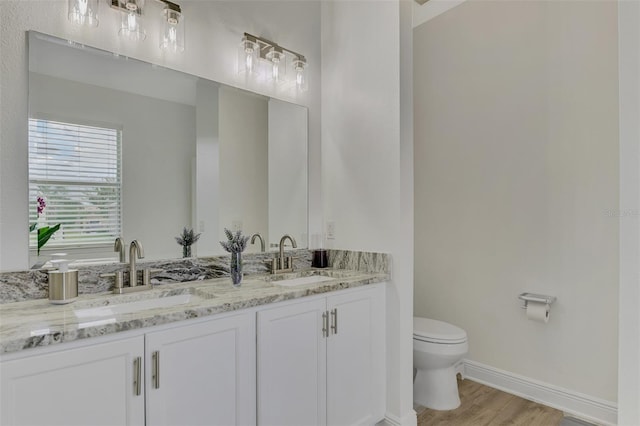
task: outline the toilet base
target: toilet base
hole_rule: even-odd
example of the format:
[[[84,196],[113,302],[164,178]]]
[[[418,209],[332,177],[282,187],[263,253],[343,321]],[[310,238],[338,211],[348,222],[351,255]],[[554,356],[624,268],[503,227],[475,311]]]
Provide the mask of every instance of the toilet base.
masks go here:
[[[458,408],[461,404],[458,391],[458,387],[455,368],[452,366],[447,368],[426,370],[419,369],[415,378],[414,385],[414,402],[428,408],[436,410],[452,410]]]

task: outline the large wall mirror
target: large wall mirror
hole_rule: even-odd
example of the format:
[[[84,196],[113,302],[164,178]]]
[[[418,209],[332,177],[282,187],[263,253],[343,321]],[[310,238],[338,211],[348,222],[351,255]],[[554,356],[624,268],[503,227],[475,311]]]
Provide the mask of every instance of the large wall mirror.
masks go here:
[[[116,260],[112,242],[119,235],[128,243],[135,238],[143,243],[147,260],[182,257],[182,249],[174,238],[187,226],[202,235],[193,247],[193,256],[224,254],[218,242],[224,238],[223,228],[240,229],[247,235],[261,233],[268,250],[273,250],[282,235],[289,234],[297,239],[298,247],[307,247],[307,170],[308,114],[306,108],[172,70],[35,32],[29,33],[29,137],[30,223],[42,227],[61,223],[61,227],[45,245],[40,256],[62,251],[77,259]],[[36,232],[32,232],[30,243],[31,265],[38,261]],[[41,213],[37,213],[39,195],[47,205]],[[249,247],[248,251],[260,251],[260,243]]]

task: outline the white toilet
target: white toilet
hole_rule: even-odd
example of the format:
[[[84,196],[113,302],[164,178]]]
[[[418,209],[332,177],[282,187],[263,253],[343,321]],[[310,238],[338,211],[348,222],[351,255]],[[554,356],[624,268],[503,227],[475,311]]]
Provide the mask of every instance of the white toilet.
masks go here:
[[[460,328],[448,323],[426,318],[414,317],[413,348],[413,358],[414,368],[418,370],[414,380],[414,402],[431,409],[440,410],[451,410],[456,408],[460,405],[455,366],[468,351],[468,344],[466,332]]]

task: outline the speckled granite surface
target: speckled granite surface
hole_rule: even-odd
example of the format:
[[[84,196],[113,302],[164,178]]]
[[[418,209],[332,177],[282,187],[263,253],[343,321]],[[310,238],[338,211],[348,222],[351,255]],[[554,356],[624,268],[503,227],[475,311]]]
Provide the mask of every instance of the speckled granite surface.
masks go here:
[[[148,268],[163,271],[153,275],[152,281],[153,285],[201,280],[229,276],[230,255],[202,258],[195,258],[149,261],[139,260],[138,264],[139,270]],[[40,270],[0,273],[0,303],[8,303],[27,300],[48,298],[48,277],[46,271]],[[101,278],[100,274],[110,273],[115,271],[128,269],[128,264],[114,263],[87,266],[85,265],[76,266],[72,263],[71,267],[79,270],[79,280],[78,291],[79,295],[102,293],[112,290],[114,285],[113,278]],[[274,253],[258,253],[243,255],[243,271],[247,276],[268,272],[268,261],[274,257]],[[303,269],[311,266],[311,252],[307,250],[293,250],[285,252],[294,259],[294,269]]]
[[[139,269],[150,268],[163,271],[153,275],[151,282],[155,285],[202,280],[228,276],[230,259],[228,255],[203,258],[178,259],[155,261],[138,261]],[[0,304],[36,299],[48,299],[48,277],[46,271],[36,270],[0,273]],[[390,273],[390,259],[389,254],[338,250],[328,250],[330,267],[337,269],[345,269],[366,272]],[[100,278],[100,274],[110,273],[115,271],[128,269],[128,264],[108,263],[88,266],[79,266],[79,284],[78,293],[82,295],[102,293],[113,290],[113,278]],[[255,253],[243,255],[243,271],[246,276],[268,273],[268,263],[276,254],[272,253]],[[287,250],[286,254],[293,257],[295,271],[311,267],[312,252],[305,249]]]
[[[261,274],[245,277],[240,288],[233,288],[228,277],[160,285],[149,291],[122,295],[102,294],[90,294],[79,297],[77,301],[66,305],[51,305],[47,299],[40,299],[9,303],[0,306],[0,353],[11,353],[31,348],[46,346],[130,330],[154,326],[192,318],[201,317],[344,289],[388,281],[388,273],[324,269],[307,269],[298,272],[279,275]],[[327,281],[291,287],[278,285],[278,280],[317,275],[329,277]]]

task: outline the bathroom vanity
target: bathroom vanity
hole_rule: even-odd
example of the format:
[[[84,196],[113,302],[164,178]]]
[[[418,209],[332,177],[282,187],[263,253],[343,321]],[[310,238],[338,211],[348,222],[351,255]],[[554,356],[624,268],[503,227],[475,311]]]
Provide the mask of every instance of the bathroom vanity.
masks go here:
[[[133,425],[206,424],[227,425],[374,424],[384,417],[385,395],[385,283],[389,275],[344,271],[328,280],[287,286],[287,281],[270,281],[268,277],[247,277],[239,289],[232,288],[227,278],[159,286],[146,294],[109,296],[88,295],[69,305],[53,306],[43,299],[4,304],[0,314],[0,379],[1,383],[0,424]]]

